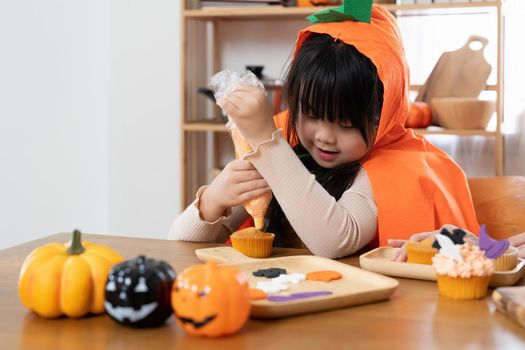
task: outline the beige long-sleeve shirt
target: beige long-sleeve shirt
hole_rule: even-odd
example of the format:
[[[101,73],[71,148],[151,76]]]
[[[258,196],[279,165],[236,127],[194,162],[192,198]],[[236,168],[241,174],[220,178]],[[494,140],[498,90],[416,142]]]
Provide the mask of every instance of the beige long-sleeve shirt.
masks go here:
[[[288,143],[282,137],[279,132],[275,132],[274,137],[258,146],[256,150],[245,156],[245,159],[250,160],[269,185],[293,229],[305,245],[313,254],[336,259],[354,253],[371,241],[376,233],[377,225],[377,209],[368,177],[364,169],[360,170],[354,182],[337,201],[321,186],[303,165]],[[168,239],[199,242],[225,242],[229,235],[236,230],[249,215],[242,206],[236,207],[212,223],[201,219],[199,212],[199,199],[206,186],[197,192],[197,198],[181,215],[176,218],[169,231]]]

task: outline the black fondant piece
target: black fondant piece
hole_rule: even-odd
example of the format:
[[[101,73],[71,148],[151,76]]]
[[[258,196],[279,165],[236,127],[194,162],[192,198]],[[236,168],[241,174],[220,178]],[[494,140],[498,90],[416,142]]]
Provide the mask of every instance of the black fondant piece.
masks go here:
[[[281,274],[285,274],[288,272],[284,269],[280,268],[269,268],[267,269],[261,269],[253,272],[252,274],[257,277],[261,277],[272,278],[278,277]]]
[[[451,232],[449,231],[445,228],[441,229],[440,234],[441,234],[448,237],[452,240],[455,245],[460,245],[465,243],[464,240],[465,235],[466,237],[466,233],[464,230],[460,229],[455,229]],[[441,247],[438,242],[439,241],[435,240],[432,245],[432,247],[437,249],[441,249]]]

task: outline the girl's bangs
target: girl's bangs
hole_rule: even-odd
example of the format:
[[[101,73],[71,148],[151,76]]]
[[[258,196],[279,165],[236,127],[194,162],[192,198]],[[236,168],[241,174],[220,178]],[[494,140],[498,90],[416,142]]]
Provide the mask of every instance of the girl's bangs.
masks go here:
[[[364,91],[359,91],[356,81],[361,82],[363,78],[357,75],[355,71],[345,69],[343,62],[339,62],[333,57],[322,57],[324,63],[316,66],[312,64],[308,65],[301,76],[301,78],[296,80],[297,87],[290,89],[298,95],[294,99],[299,102],[299,112],[309,117],[346,125],[361,126],[363,114],[367,109],[369,103],[362,100]]]

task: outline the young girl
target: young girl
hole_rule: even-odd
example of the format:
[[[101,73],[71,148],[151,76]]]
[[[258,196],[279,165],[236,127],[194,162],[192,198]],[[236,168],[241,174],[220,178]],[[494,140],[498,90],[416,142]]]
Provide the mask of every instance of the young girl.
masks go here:
[[[170,230],[169,238],[178,240],[223,242],[249,216],[242,207],[243,202],[271,190],[275,196],[267,215],[269,222],[268,232],[275,232],[277,245],[307,248],[316,255],[337,258],[354,253],[366,246],[386,245],[388,238],[408,239],[413,233],[435,230],[445,224],[453,224],[477,233],[479,229],[464,173],[446,154],[403,126],[408,113],[408,70],[399,32],[392,15],[381,6],[373,5],[371,23],[349,21],[315,24],[300,32],[296,45],[295,56],[287,74],[283,91],[289,109],[273,119],[264,94],[255,87],[241,86],[217,102],[235,123],[254,150],[243,159],[231,162],[210,185],[199,190],[195,201],[175,221]],[[276,126],[284,129],[285,140]]]

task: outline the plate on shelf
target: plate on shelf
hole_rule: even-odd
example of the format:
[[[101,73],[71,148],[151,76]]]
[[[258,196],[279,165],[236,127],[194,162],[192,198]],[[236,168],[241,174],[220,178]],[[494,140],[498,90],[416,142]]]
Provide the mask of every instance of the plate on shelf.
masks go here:
[[[359,258],[360,265],[363,269],[390,276],[399,277],[432,281],[436,281],[436,275],[431,265],[416,264],[412,263],[391,261],[391,257],[397,248],[389,247],[380,247],[363,254]],[[525,261],[519,258],[519,262],[513,270],[504,272],[493,272],[489,286],[493,287],[510,286],[515,284],[523,275],[525,271]]]
[[[340,308],[379,301],[388,299],[394,292],[399,284],[397,280],[326,258],[308,255],[286,256],[274,256],[263,259],[259,259],[247,257],[230,247],[219,247],[213,248],[198,249],[195,252],[200,261],[215,260],[220,263],[235,266],[248,276],[250,287],[254,289],[258,281],[269,281],[269,278],[252,276],[254,271],[275,267],[286,269],[288,274],[293,273],[305,273],[322,270],[332,270],[341,273],[342,278],[331,282],[303,281],[296,284],[290,283],[287,290],[276,293],[272,293],[268,295],[289,295],[293,293],[328,291],[333,294],[282,302],[274,302],[266,299],[260,300],[252,300],[251,316],[257,318],[276,318]]]

